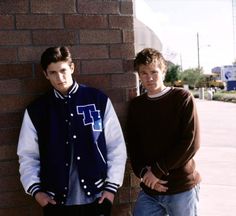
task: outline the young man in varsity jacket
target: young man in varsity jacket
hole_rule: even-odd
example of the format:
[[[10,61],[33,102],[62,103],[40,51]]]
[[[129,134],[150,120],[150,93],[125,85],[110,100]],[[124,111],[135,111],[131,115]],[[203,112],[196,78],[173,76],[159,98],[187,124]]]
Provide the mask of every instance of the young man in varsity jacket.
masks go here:
[[[146,48],[138,53],[134,61],[135,68],[139,75],[142,84],[147,91],[131,101],[128,114],[127,143],[133,171],[140,180],[140,185],[142,189],[137,199],[134,209],[134,216],[162,216],[166,215],[173,216],[197,216],[198,194],[200,178],[199,174],[195,169],[195,163],[193,158],[199,147],[199,127],[196,106],[192,94],[182,88],[166,87],[163,82],[167,68],[167,64],[161,53],[154,49],[150,48]]]
[[[45,216],[52,215],[83,216],[110,215],[111,207],[118,188],[122,185],[126,160],[126,148],[121,128],[116,114],[109,98],[99,90],[77,83],[72,77],[74,70],[74,66],[70,52],[67,47],[50,47],[41,55],[41,64],[45,76],[50,82],[53,89],[33,102],[26,108],[20,133],[17,152],[19,157],[21,181],[27,194],[32,195],[43,208]]]

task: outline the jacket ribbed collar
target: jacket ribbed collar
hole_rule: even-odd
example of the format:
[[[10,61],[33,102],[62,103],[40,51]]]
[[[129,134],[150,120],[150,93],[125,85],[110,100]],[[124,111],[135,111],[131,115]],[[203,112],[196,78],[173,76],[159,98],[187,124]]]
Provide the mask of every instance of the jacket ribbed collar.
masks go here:
[[[54,89],[54,94],[56,98],[63,99],[70,97],[72,94],[76,93],[79,87],[79,84],[74,80],[73,79],[73,83],[72,85],[68,90],[68,91],[67,95],[64,95],[60,92],[58,90]]]

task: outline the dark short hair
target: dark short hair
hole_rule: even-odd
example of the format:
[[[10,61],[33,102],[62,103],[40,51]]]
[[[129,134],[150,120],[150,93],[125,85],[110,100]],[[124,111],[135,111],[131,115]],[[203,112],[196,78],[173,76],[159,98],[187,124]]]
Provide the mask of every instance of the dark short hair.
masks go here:
[[[161,68],[165,73],[167,69],[167,65],[166,61],[163,56],[158,50],[151,48],[146,48],[137,53],[137,54],[134,61],[134,69],[137,71],[139,71],[139,66],[143,64],[143,65],[147,65],[153,62],[153,60],[157,59],[157,60],[159,63],[160,70]]]
[[[65,61],[69,63],[70,64],[72,63],[72,59],[70,51],[67,46],[63,46],[61,47],[50,47],[45,50],[41,56],[41,65],[44,71],[46,71],[49,64],[54,63],[61,61]]]

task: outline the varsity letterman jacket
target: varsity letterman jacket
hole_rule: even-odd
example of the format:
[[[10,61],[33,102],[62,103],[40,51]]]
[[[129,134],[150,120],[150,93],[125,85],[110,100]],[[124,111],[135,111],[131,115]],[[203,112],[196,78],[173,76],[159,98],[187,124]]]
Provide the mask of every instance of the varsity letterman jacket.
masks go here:
[[[119,122],[113,107],[109,98],[99,90],[74,83],[66,97],[55,89],[47,94],[41,97],[27,107],[24,116],[19,138],[17,153],[19,157],[21,181],[26,192],[33,196],[39,191],[43,191],[53,196],[58,203],[65,204],[67,199],[69,183],[69,173],[71,164],[71,158],[76,159],[76,165],[79,175],[79,182],[87,197],[93,196],[104,190],[114,193],[117,191],[118,187],[122,185],[126,159],[126,149],[124,140]]]

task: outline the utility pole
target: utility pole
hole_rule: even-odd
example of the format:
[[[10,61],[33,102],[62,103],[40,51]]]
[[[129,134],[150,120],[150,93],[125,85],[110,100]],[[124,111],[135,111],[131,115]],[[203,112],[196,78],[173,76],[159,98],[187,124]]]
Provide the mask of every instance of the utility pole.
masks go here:
[[[236,61],[236,0],[232,0],[232,8],[233,24],[233,39],[234,55],[235,60],[234,58],[235,63]]]
[[[199,41],[199,35],[197,31],[197,51],[198,65],[198,69],[200,72],[200,54]]]

